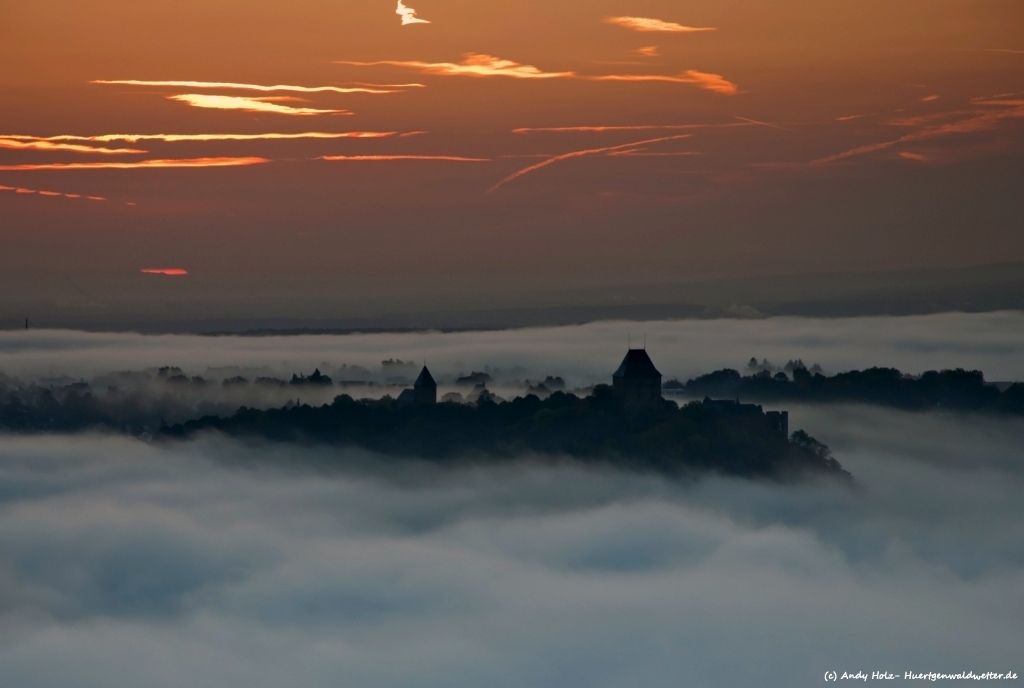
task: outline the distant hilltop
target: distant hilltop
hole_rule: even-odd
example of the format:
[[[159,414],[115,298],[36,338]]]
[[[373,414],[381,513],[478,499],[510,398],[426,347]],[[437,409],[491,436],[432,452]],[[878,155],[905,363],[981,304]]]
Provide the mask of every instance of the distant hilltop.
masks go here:
[[[533,455],[562,456],[581,461],[677,475],[709,470],[733,475],[782,477],[811,473],[850,478],[825,445],[801,431],[788,435],[788,413],[766,413],[758,406],[725,400],[688,403],[682,407],[662,397],[661,375],[644,349],[630,349],[608,385],[599,385],[584,399],[558,390],[543,400],[534,394],[499,403],[482,394],[474,405],[437,402],[437,386],[428,368],[424,365],[415,384],[397,399],[355,400],[345,394],[322,406],[297,405],[271,410],[241,409],[230,417],[208,416],[162,430],[166,438],[185,438],[207,431],[286,442],[305,442],[357,446],[385,455],[415,457],[448,463],[491,462]]]

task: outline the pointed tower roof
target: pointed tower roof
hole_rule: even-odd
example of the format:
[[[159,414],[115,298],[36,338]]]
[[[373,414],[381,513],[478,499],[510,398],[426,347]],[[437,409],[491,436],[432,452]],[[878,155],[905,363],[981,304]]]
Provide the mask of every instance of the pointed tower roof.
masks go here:
[[[426,366],[424,366],[420,374],[414,384],[414,388],[427,387],[437,387],[436,383]]]
[[[628,379],[647,378],[660,378],[661,374],[655,367],[645,349],[630,349],[627,353],[620,366],[613,375],[613,378],[624,378]]]

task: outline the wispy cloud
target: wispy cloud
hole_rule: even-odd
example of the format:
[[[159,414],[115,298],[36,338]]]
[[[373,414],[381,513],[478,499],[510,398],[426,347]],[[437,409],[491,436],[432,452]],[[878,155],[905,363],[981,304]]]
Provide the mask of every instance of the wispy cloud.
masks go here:
[[[148,151],[133,149],[115,149],[55,142],[51,140],[17,135],[13,136],[0,136],[0,149],[71,152],[112,155],[133,154],[143,154]]]
[[[516,134],[539,133],[569,133],[573,132],[586,133],[596,133],[630,131],[675,130],[680,130],[719,127],[731,127],[752,126],[753,123],[707,124],[654,125],[569,126],[563,127],[523,127],[512,130]]]
[[[71,199],[81,199],[97,201],[104,201],[108,199],[98,196],[84,196],[80,194],[67,193],[45,190],[38,190],[21,187],[13,187],[0,185],[0,191],[4,191],[13,192],[20,195],[31,195],[33,194],[45,197],[61,197]]]
[[[906,151],[902,151],[899,153],[899,157],[909,160],[919,162],[927,162],[929,159],[926,155],[919,154]]]
[[[168,95],[168,99],[186,103],[191,106],[200,108],[221,109],[298,116],[310,116],[326,114],[345,115],[351,115],[351,111],[343,110],[294,107],[263,101],[258,99],[232,96],[199,94]]]
[[[692,27],[652,18],[628,16],[620,16],[616,17],[606,17],[603,22],[638,32],[654,32],[687,33],[717,31],[715,27]]]
[[[936,94],[932,94],[921,98],[918,100],[923,103],[932,102],[939,100],[940,96]]]
[[[194,168],[246,166],[267,163],[271,160],[259,157],[210,157],[206,158],[180,159],[159,159],[136,162],[103,162],[69,163],[26,164],[0,166],[0,171],[73,170],[114,169]]]
[[[350,61],[339,61],[338,64],[357,66],[389,66],[412,69],[431,75],[483,77],[500,76],[521,79],[538,79],[571,78],[577,75],[573,72],[549,72],[543,71],[532,65],[526,65],[484,54],[468,53],[462,63],[384,60],[370,62]]]
[[[659,55],[658,50],[658,46],[654,45],[655,46],[648,46],[639,48],[634,51],[641,56],[648,57],[656,57]]]
[[[737,86],[719,75],[692,70],[688,70],[678,75],[652,75],[646,74],[624,75],[582,75],[572,71],[551,72],[542,70],[532,65],[523,64],[489,55],[469,53],[461,63],[386,60],[369,62],[357,61],[338,61],[337,64],[365,67],[372,66],[389,66],[416,70],[422,73],[441,76],[506,77],[521,79],[576,79],[601,82],[660,82],[696,85],[707,90],[723,94],[733,95],[738,92]]]
[[[139,272],[146,274],[169,276],[184,276],[188,275],[187,270],[179,268],[144,268]]]
[[[384,94],[397,93],[395,89],[416,86],[420,86],[415,84],[391,86],[362,85],[353,87],[325,86],[310,87],[293,85],[263,85],[228,82],[217,82],[178,80],[92,80],[91,84],[122,85],[160,87],[189,88],[226,90],[244,90],[268,92],[289,92],[312,93],[331,92],[345,94],[355,93]]]
[[[525,175],[559,162],[571,159],[594,155],[600,155],[613,153],[619,151],[635,150],[644,146],[664,142],[689,138],[691,134],[682,134],[645,140],[613,146],[575,151],[555,156],[520,170],[508,176],[490,188],[488,192],[492,193],[506,184],[515,180]]]
[[[402,0],[398,0],[397,5],[396,14],[400,15],[402,25],[421,24],[427,24],[432,23],[427,20],[416,17],[416,10],[408,7],[403,4]]]
[[[387,132],[354,131],[350,132],[311,132],[289,133],[237,134],[110,134],[90,136],[72,135],[59,135],[47,137],[12,135],[0,138],[48,142],[53,141],[78,141],[101,142],[126,141],[131,143],[148,140],[168,142],[245,141],[268,140],[328,139],[372,139],[396,136],[399,132]]]
[[[695,70],[689,70],[677,76],[655,75],[610,75],[583,77],[589,80],[596,81],[641,82],[658,82],[688,84],[693,84],[710,91],[727,95],[735,95],[738,91],[738,87],[733,83],[716,74],[700,72]]]
[[[843,122],[852,121],[864,117],[864,115],[859,114],[857,115],[850,115],[838,117],[836,119],[837,122]]]
[[[887,149],[900,144],[935,139],[957,134],[964,134],[991,130],[997,127],[1003,120],[1024,118],[1024,100],[1004,99],[972,101],[977,105],[1003,108],[999,110],[977,112],[971,116],[949,123],[929,125],[893,140],[863,145],[843,152],[812,161],[812,165],[827,164]]]
[[[443,155],[351,155],[322,156],[316,159],[327,161],[381,162],[384,161],[436,161],[459,162],[490,162],[491,159],[470,157]]]

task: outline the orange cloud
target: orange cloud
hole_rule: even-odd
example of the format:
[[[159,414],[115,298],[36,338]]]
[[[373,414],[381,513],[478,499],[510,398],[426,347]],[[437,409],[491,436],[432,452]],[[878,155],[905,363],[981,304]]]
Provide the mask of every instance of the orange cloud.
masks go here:
[[[338,155],[336,156],[323,156],[316,159],[327,161],[347,161],[368,162],[391,161],[437,161],[460,162],[490,162],[490,159],[457,156],[437,155],[358,155],[352,156]]]
[[[847,115],[849,116],[844,116],[836,118],[836,122],[843,122],[855,120],[863,117],[865,115]]]
[[[326,114],[352,115],[350,111],[343,110],[304,108],[293,107],[249,98],[231,96],[196,94],[181,94],[167,97],[168,99],[186,103],[191,106],[201,108],[222,109],[299,116],[308,116]]]
[[[742,124],[694,124],[672,125],[640,125],[614,126],[580,126],[558,127],[523,127],[512,130],[515,134],[538,133],[566,133],[570,132],[591,133],[597,133],[627,131],[668,130],[678,130],[717,127],[728,127],[751,126],[750,122]]]
[[[938,100],[941,96],[934,94],[919,98],[919,102],[925,103],[928,102],[932,102]]]
[[[400,15],[402,19],[402,25],[421,24],[428,24],[432,22],[416,17],[416,10],[407,7],[403,4],[402,0],[398,0],[397,5],[396,14]]]
[[[396,93],[395,87],[380,87],[372,85],[365,85],[354,87],[324,86],[310,87],[291,85],[263,85],[228,82],[189,81],[185,80],[175,81],[125,80],[92,80],[90,84],[143,86],[160,87],[189,88],[228,90],[247,90],[269,92],[279,92],[277,91],[309,93],[331,92],[344,94],[355,93],[382,94]]]
[[[151,274],[169,276],[185,276],[189,274],[186,270],[178,268],[144,268],[139,272],[146,274]]]
[[[525,175],[561,161],[593,155],[609,154],[619,151],[636,150],[642,146],[669,141],[689,138],[691,134],[681,134],[667,137],[663,137],[607,147],[574,151],[549,158],[541,162],[522,169],[505,178],[490,188],[488,193],[492,193],[504,185]]]
[[[913,161],[922,162],[926,162],[929,160],[926,156],[906,151],[901,151],[898,156],[902,158]]]
[[[132,149],[115,149],[54,142],[50,140],[18,135],[13,136],[0,136],[0,149],[48,151],[62,151],[113,155],[128,154],[143,154],[147,151]]]
[[[62,197],[72,199],[80,199],[83,197],[79,194],[66,193],[44,190],[37,190],[19,187],[12,187],[0,185],[0,191],[11,191],[15,193],[24,195],[35,194],[46,197]],[[103,197],[93,196],[88,196],[88,200],[103,201],[107,200]]]
[[[606,17],[603,22],[638,32],[657,32],[686,33],[716,31],[715,27],[692,27],[652,18],[625,16],[618,17]]]
[[[167,142],[187,142],[275,140],[316,139],[372,139],[396,136],[399,132],[370,132],[355,131],[351,132],[312,132],[290,133],[240,134],[111,134],[91,136],[67,135],[60,135],[48,137],[9,137],[39,141],[81,141],[104,142],[120,141],[133,142],[151,140]]]
[[[658,46],[647,46],[636,49],[635,52],[640,55],[646,57],[654,57],[658,56]]]
[[[531,65],[525,65],[484,54],[467,53],[464,60],[459,64],[446,62],[433,63],[418,61],[396,61],[390,60],[370,62],[346,61],[339,61],[338,64],[357,66],[390,66],[414,69],[426,74],[446,76],[463,76],[480,77],[501,76],[520,79],[537,79],[570,78],[576,76],[574,72],[545,72]]]
[[[64,163],[7,165],[0,166],[0,171],[72,170],[111,169],[185,168],[225,167],[254,165],[267,163],[271,160],[258,157],[219,157],[217,158],[170,159],[159,159],[128,163],[111,162]]]
[[[485,77],[500,76],[521,79],[576,79],[612,82],[659,82],[693,84],[710,91],[731,95],[738,92],[736,85],[726,80],[720,75],[689,70],[677,76],[663,75],[580,75],[572,71],[558,72],[548,72],[531,65],[526,65],[488,55],[468,53],[462,63],[409,61],[399,61],[389,60],[369,62],[349,61],[338,61],[337,64],[356,66],[388,66],[412,69],[431,75]]]
[[[649,75],[614,75],[583,77],[593,81],[646,82],[664,82],[669,83],[692,84],[713,92],[729,95],[735,95],[738,91],[737,86],[717,74],[705,73],[694,70],[689,70],[677,76]]]

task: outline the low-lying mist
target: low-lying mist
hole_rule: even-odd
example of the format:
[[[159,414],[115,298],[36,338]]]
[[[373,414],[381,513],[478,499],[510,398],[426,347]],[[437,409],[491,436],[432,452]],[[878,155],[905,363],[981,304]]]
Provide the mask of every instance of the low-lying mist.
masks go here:
[[[709,477],[691,483],[529,459],[502,467],[438,470],[425,463],[386,461],[355,451],[239,443],[212,435],[192,442],[149,444],[123,436],[0,436],[0,665],[5,686],[362,686],[796,686],[821,682],[825,671],[1019,671],[1024,637],[1024,461],[1024,421],[835,405],[793,408],[794,422],[829,444],[858,480],[854,488],[830,481],[783,484]],[[314,453],[330,451],[333,461],[312,461]]]

